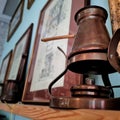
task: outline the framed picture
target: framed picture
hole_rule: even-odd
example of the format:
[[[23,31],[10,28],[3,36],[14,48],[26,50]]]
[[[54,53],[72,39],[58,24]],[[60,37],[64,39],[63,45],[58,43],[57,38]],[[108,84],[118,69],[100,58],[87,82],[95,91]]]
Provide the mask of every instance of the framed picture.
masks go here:
[[[10,80],[16,80],[20,79],[21,76],[19,76],[23,73],[21,73],[23,68],[21,67],[24,67],[24,58],[27,58],[30,45],[31,38],[32,34],[33,24],[31,24],[24,34],[22,36],[18,41],[15,46],[15,48],[13,52],[13,54],[11,66],[9,74],[7,79]]]
[[[119,0],[111,1],[113,0],[108,0],[109,2],[110,13],[111,19],[112,28],[113,34],[119,27],[120,29],[120,1]]]
[[[24,5],[24,0],[21,0],[19,4],[18,5],[18,6],[15,11],[10,21],[9,25],[8,36],[7,41],[9,41],[11,37],[14,33],[20,24],[22,20],[23,11]]]
[[[66,64],[66,59],[62,53],[57,49],[58,46],[64,51],[66,55],[69,55],[72,45],[74,41],[74,38],[64,39],[58,41],[42,42],[41,39],[43,38],[57,36],[72,34],[76,34],[77,30],[77,26],[74,20],[74,16],[75,14],[78,10],[86,5],[86,0],[48,0],[48,1],[42,10],[40,16],[37,30],[36,37],[34,45],[32,57],[28,72],[24,90],[22,100],[22,102],[26,103],[39,104],[48,104],[49,100],[48,87],[52,80],[56,78],[65,68]],[[61,78],[59,82],[54,86],[53,91],[54,95],[59,96],[70,96],[70,90],[71,86],[80,83],[81,79],[81,75],[76,74],[71,72],[72,71],[68,71],[65,76]]]
[[[29,9],[30,9],[35,0],[28,0],[27,7]]]
[[[7,76],[9,70],[10,62],[12,54],[12,49],[4,58],[1,65],[0,74],[0,83],[3,84],[4,84],[4,82]]]

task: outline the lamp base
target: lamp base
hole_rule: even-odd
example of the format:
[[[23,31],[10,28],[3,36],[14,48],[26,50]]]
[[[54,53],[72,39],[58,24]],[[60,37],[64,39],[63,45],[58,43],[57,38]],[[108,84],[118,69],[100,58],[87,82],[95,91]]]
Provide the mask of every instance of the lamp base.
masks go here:
[[[75,97],[77,98],[73,97],[52,97],[50,101],[50,107],[56,108],[67,109],[97,109],[112,110],[120,110],[120,98],[79,98]]]

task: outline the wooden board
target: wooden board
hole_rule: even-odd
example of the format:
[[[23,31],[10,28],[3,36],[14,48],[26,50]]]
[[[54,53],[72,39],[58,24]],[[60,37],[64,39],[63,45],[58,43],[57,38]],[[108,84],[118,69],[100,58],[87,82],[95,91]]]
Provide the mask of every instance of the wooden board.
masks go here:
[[[81,109],[69,110],[53,109],[48,106],[39,106],[31,105],[15,104],[10,104],[9,106],[13,108],[12,112],[15,114],[25,117],[30,118],[33,120],[116,120],[120,119],[120,111],[103,110],[93,110]],[[0,110],[4,110],[5,111],[10,112],[10,108],[6,104],[0,103]]]

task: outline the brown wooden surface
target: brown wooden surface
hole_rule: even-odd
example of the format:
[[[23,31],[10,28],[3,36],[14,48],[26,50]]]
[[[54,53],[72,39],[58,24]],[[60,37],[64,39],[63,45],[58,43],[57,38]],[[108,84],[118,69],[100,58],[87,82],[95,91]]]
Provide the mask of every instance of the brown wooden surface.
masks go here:
[[[120,118],[120,111],[103,110],[87,110],[83,109],[69,110],[63,110],[50,108],[49,106],[28,105],[16,104],[10,104],[9,106],[5,104],[1,103],[0,104],[0,110],[2,110],[10,112],[10,107],[12,107],[12,112],[15,114],[29,118],[31,118],[33,120],[119,120]]]
[[[111,19],[113,34],[119,27],[120,29],[120,0],[109,0],[109,4],[110,12]]]

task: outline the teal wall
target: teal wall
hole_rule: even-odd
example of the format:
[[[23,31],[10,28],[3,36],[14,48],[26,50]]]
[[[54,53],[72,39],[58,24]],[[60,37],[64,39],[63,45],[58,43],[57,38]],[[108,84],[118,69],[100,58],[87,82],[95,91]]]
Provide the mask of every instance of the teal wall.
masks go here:
[[[106,24],[110,37],[112,36],[111,22],[110,19],[109,6],[108,0],[91,0],[91,5],[97,5],[103,7],[107,10],[108,14],[108,18],[107,19]]]

